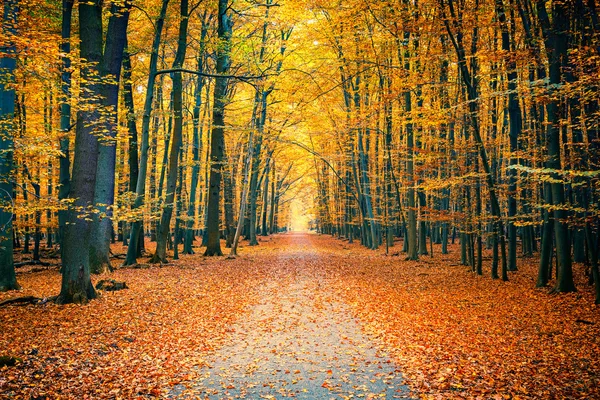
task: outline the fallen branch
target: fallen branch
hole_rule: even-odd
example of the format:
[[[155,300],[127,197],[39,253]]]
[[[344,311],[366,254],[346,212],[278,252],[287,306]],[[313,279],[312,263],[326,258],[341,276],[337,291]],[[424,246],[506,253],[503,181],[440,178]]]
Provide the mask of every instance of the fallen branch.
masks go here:
[[[4,300],[0,302],[0,306],[11,304],[33,303],[36,303],[43,300],[34,296],[21,296],[23,297],[18,297]]]
[[[18,358],[10,356],[0,356],[0,367],[9,366],[15,366],[17,362],[18,362],[22,361]]]
[[[96,288],[96,289],[100,290],[109,291],[115,291],[119,290],[126,289],[128,288],[125,282],[118,282],[112,279],[107,279],[109,280],[102,280],[97,283]]]
[[[39,260],[27,260],[29,261],[25,261],[17,263],[14,264],[14,267],[17,268],[30,265],[35,265],[48,266],[52,265],[50,263],[41,261]]]

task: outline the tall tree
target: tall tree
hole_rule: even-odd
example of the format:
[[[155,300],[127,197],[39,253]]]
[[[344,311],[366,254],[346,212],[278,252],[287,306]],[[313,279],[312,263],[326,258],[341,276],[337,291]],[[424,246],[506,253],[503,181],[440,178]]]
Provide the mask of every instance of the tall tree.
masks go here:
[[[547,106],[548,122],[546,137],[548,153],[547,167],[553,170],[553,181],[550,186],[554,220],[554,231],[558,264],[558,274],[555,288],[556,292],[568,292],[575,291],[571,261],[571,245],[569,236],[568,217],[564,187],[559,174],[562,168],[561,159],[561,131],[560,122],[561,116],[559,100],[552,96]],[[571,1],[552,3],[552,23],[549,19],[544,2],[540,0],[536,3],[538,15],[544,34],[545,43],[548,55],[549,65],[550,90],[552,91],[563,83],[563,69],[568,65],[568,43]]]
[[[62,244],[62,276],[61,291],[57,299],[57,303],[83,303],[96,297],[96,293],[90,278],[89,242],[93,239],[90,235],[90,210],[93,205],[98,153],[98,141],[97,136],[99,128],[102,88],[99,78],[99,66],[102,61],[102,7],[100,1],[79,3],[80,56],[85,62],[81,67],[80,107],[77,116],[72,178],[70,196],[74,201],[68,212]]]
[[[62,7],[61,40],[60,46],[60,50],[62,54],[61,71],[61,88],[60,111],[60,129],[61,133],[60,142],[59,171],[59,182],[58,199],[63,200],[68,198],[70,191],[70,145],[69,132],[71,128],[71,72],[70,45],[71,35],[72,13],[74,2],[73,0],[62,0]],[[68,211],[61,208],[58,212],[59,226],[59,235],[62,241]],[[61,244],[61,253],[64,247]]]
[[[507,56],[506,72],[508,83],[508,112],[510,121],[509,126],[509,130],[510,166],[518,165],[518,159],[517,155],[519,138],[522,128],[522,115],[518,97],[517,86],[517,82],[518,76],[516,66],[514,51],[514,44],[515,38],[510,36],[505,7],[503,0],[496,0],[496,11],[501,27],[501,32],[502,50]],[[517,171],[514,167],[508,170],[509,177],[508,210],[508,270],[513,271],[517,269],[517,230],[515,224],[515,220],[517,212],[517,205],[516,196],[517,186],[516,177]]]
[[[20,289],[16,279],[13,256],[13,214],[14,200],[12,195],[14,174],[13,165],[14,149],[13,132],[14,126],[13,122],[15,109],[15,91],[14,86],[16,63],[16,47],[13,40],[17,33],[17,24],[18,4],[17,0],[6,0],[4,4],[2,28],[8,39],[0,48],[0,291]]]
[[[167,190],[157,234],[157,244],[156,251],[150,262],[166,262],[166,256],[167,242],[170,231],[170,225],[174,204],[176,191],[178,167],[179,154],[181,150],[183,130],[183,84],[182,73],[179,69],[183,68],[187,46],[187,36],[189,17],[188,0],[181,0],[180,5],[180,20],[177,51],[173,63],[173,72],[172,76],[173,86],[172,90],[173,102],[173,127],[168,165],[167,182]],[[179,245],[175,242],[175,246]]]
[[[148,77],[142,121],[142,134],[140,150],[139,170],[136,185],[136,195],[133,208],[138,209],[142,206],[144,201],[150,144],[150,126],[152,109],[154,98],[154,91],[160,43],[169,0],[163,0],[160,12],[155,24],[155,28],[149,66]],[[143,221],[141,217],[135,220],[132,224],[126,259],[123,265],[132,265],[136,263],[138,250],[137,244],[142,235]]]
[[[103,136],[99,142],[96,178],[94,192],[94,204],[97,209],[94,218],[92,230],[94,239],[90,243],[90,268],[92,273],[101,273],[107,270],[112,270],[110,263],[110,237],[112,230],[112,208],[114,201],[116,155],[116,136],[118,121],[117,109],[119,101],[119,83],[121,75],[121,68],[126,42],[127,28],[129,17],[130,1],[127,0],[123,3],[112,2],[105,47],[100,70],[102,81],[102,104]]]
[[[111,13],[107,34],[107,53],[103,53],[102,5],[101,1],[79,3],[80,58],[85,60],[81,68],[80,105],[77,115],[72,181],[70,196],[74,201],[69,210],[62,245],[62,276],[61,291],[56,301],[61,304],[74,302],[83,303],[96,297],[96,293],[90,278],[91,256],[91,245],[94,240],[104,240],[94,236],[96,232],[92,223],[94,202],[96,198],[96,190],[103,190],[104,178],[114,181],[114,177],[102,177],[100,186],[96,187],[98,161],[99,157],[99,137],[107,133],[106,120],[103,111],[107,92],[104,79],[108,75],[107,71],[114,71],[114,63],[120,64],[123,56],[124,37],[127,24],[120,13]],[[115,49],[120,42],[120,49]]]
[[[200,157],[202,152],[203,130],[203,125],[201,119],[202,94],[206,79],[202,74],[206,67],[206,41],[208,33],[209,22],[212,16],[208,16],[206,11],[202,20],[199,52],[197,58],[197,70],[200,74],[197,76],[194,91],[193,127],[192,150],[192,155],[193,161],[189,203],[188,207],[187,216],[186,231],[184,241],[184,254],[193,254],[192,243],[194,239],[194,232],[193,228],[196,214],[196,202],[200,173]]]
[[[220,201],[222,174],[221,170],[224,159],[225,142],[224,137],[224,114],[226,102],[228,80],[227,76],[217,76],[215,80],[211,137],[209,189],[207,211],[207,246],[205,256],[218,256],[223,255],[220,244]],[[232,21],[228,13],[228,0],[218,0],[218,31],[219,44],[217,50],[216,74],[225,75],[229,70],[231,62],[230,60],[232,27]]]

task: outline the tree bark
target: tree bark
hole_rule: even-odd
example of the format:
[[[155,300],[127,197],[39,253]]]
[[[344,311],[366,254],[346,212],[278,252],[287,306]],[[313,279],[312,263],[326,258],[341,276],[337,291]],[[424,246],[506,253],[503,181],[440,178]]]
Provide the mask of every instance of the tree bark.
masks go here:
[[[211,136],[211,142],[210,163],[211,169],[209,181],[209,192],[207,210],[207,247],[204,256],[222,256],[222,252],[220,244],[220,198],[222,175],[221,171],[224,160],[225,143],[224,138],[224,117],[228,78],[223,76],[215,78],[213,117]],[[220,42],[217,52],[216,74],[225,74],[229,71],[231,46],[232,22],[228,14],[228,0],[218,0],[218,37]]]
[[[553,18],[552,25],[550,25],[544,2],[540,0],[537,4],[538,17],[543,28],[549,62],[549,76],[551,85],[559,86],[562,82],[562,68],[568,64],[568,36],[570,13],[567,5],[563,3],[553,3]],[[571,248],[567,218],[568,218],[564,188],[558,173],[553,173],[554,182],[550,184],[552,203],[555,208],[553,212],[555,241],[558,264],[558,273],[557,280],[554,290],[558,292],[571,292],[576,290],[574,283],[571,261]],[[561,162],[560,113],[558,101],[553,99],[547,104],[548,124],[546,134],[548,156],[547,167],[556,171],[561,171]]]
[[[200,158],[202,151],[203,130],[202,121],[200,121],[200,116],[202,104],[202,93],[204,86],[205,78],[199,74],[197,77],[194,95],[195,101],[193,112],[193,118],[192,157],[193,161],[189,203],[187,213],[187,219],[183,253],[186,254],[194,254],[192,247],[194,236],[194,232],[193,228],[196,217],[196,202],[200,171]],[[208,21],[205,14],[202,23],[199,54],[197,60],[197,70],[202,73],[205,68],[205,43],[208,30]]]
[[[74,0],[62,0],[62,18],[61,37],[62,41],[59,47],[63,54],[61,68],[60,132],[61,130],[59,165],[59,178],[58,201],[68,198],[70,191],[70,147],[69,132],[71,128],[71,74],[70,70],[71,66],[71,61],[69,57],[70,51],[72,12]],[[59,236],[61,243],[61,253],[63,249],[62,239],[68,211],[62,208],[58,210],[59,228]]]
[[[100,75],[98,67],[102,61],[102,8],[100,1],[79,3],[80,56],[88,62],[82,66],[81,75],[80,102],[86,106],[77,112],[76,134],[70,197],[75,200],[69,210],[62,243],[62,276],[61,291],[55,302],[60,304],[71,303],[84,303],[96,297],[96,293],[90,278],[90,255],[89,248],[91,229],[89,210],[93,205],[98,156],[98,131],[100,131],[102,86],[98,79]]]
[[[150,262],[166,262],[166,254],[168,237],[170,232],[170,224],[173,211],[177,182],[179,154],[181,150],[183,127],[183,85],[181,72],[174,72],[172,77],[173,85],[172,91],[173,99],[173,128],[171,140],[172,140],[169,156],[166,190],[166,194],[157,234],[157,244],[156,251]],[[181,18],[179,28],[178,46],[176,55],[173,64],[173,68],[181,68],[184,62],[187,45],[187,34],[189,17],[188,12],[188,0],[181,0],[180,7],[180,12]]]
[[[12,40],[17,33],[18,0],[5,0],[4,5],[2,25],[3,33],[8,36],[8,40],[0,49],[0,72],[4,78],[0,81],[0,213],[0,291],[16,290],[20,288],[16,278],[13,255],[13,227],[12,223],[13,217],[13,197],[12,199],[14,172],[13,168],[14,146],[12,129],[15,107],[15,90],[10,86],[13,81],[16,67],[16,48]]]
[[[92,234],[93,240],[90,241],[90,269],[92,273],[100,273],[113,270],[110,261],[110,238],[112,230],[112,219],[114,199],[116,156],[116,134],[118,126],[119,80],[120,81],[123,56],[126,42],[127,28],[129,17],[130,2],[126,1],[120,5],[112,2],[103,58],[100,69],[100,73],[103,80],[102,85],[103,98],[102,105],[103,136],[99,142],[97,168],[94,195],[94,204],[98,211],[93,216]]]
[[[516,68],[516,63],[511,52],[511,40],[509,32],[503,0],[496,0],[496,11],[501,27],[502,49],[507,57],[506,71],[508,82],[508,98],[509,130],[510,166],[514,166],[520,163],[516,154],[518,150],[518,142],[522,127],[522,115],[519,103],[517,88],[517,82],[518,76]],[[508,263],[507,267],[509,271],[517,271],[517,230],[514,222],[517,212],[517,203],[516,199],[517,189],[517,170],[512,168],[507,171],[509,176],[508,197]],[[514,37],[512,41],[514,44]]]
[[[155,30],[149,67],[147,90],[145,98],[143,118],[142,121],[142,139],[140,151],[139,173],[136,185],[136,197],[133,208],[138,209],[142,206],[144,201],[148,162],[149,142],[149,133],[155,82],[158,58],[158,54],[166,12],[169,0],[163,0],[160,13],[155,25]],[[139,218],[132,223],[130,238],[126,259],[123,265],[132,265],[137,263],[137,243],[142,232],[143,219]]]

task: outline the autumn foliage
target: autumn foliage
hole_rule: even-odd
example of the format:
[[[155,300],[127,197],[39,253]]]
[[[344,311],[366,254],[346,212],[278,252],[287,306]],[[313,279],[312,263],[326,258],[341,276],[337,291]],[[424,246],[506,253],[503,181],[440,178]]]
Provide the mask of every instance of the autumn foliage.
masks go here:
[[[110,275],[113,279],[126,281],[129,289],[113,292],[102,292],[101,297],[85,306],[74,305],[58,306],[51,302],[42,305],[6,306],[0,309],[2,334],[0,347],[10,355],[19,359],[15,367],[3,367],[0,376],[0,392],[19,398],[132,398],[148,396],[161,397],[172,385],[195,378],[210,352],[222,346],[228,328],[252,303],[260,284],[269,274],[264,268],[270,263],[267,255],[259,264],[250,258],[234,262],[196,257],[160,268],[148,266],[140,269],[121,269]],[[44,298],[57,293],[60,283],[60,276],[54,268],[44,272],[28,273],[19,276],[26,288],[22,294]],[[11,297],[14,293],[2,293],[2,300]]]
[[[327,277],[316,302],[342,298],[368,334],[400,365],[415,395],[454,398],[599,398],[598,338],[600,289],[600,9],[595,0],[259,0],[61,0],[4,0],[0,38],[0,379],[0,393],[19,398],[108,398],[163,397],[178,383],[194,382],[205,362],[228,342],[228,330],[255,305],[261,285],[274,282],[284,288],[297,271],[277,264],[286,252],[318,254],[319,261],[298,266]],[[306,237],[315,249],[278,233],[307,229],[320,234]],[[124,282],[127,289],[111,292],[94,286],[102,279]]]
[[[575,268],[579,293],[549,296],[546,290],[533,288],[537,265],[534,259],[524,260],[520,271],[510,275],[510,282],[492,281],[468,272],[465,267],[454,264],[454,252],[440,260],[425,259],[418,262],[402,261],[396,256],[366,254],[355,246],[337,245],[338,263],[335,268],[332,281],[337,293],[350,305],[368,333],[381,340],[400,365],[410,385],[423,398],[472,398],[517,399],[594,398],[599,395],[598,377],[600,365],[597,355],[600,320],[597,306],[591,304],[594,294],[580,265]]]
[[[320,276],[319,291],[314,293],[316,303],[333,299],[345,302],[374,344],[364,343],[355,346],[377,346],[397,363],[414,396],[425,398],[591,398],[598,396],[597,379],[600,369],[596,355],[599,320],[597,306],[592,305],[593,292],[584,284],[582,271],[577,267],[578,284],[583,288],[578,293],[552,296],[531,286],[536,267],[528,263],[507,282],[493,281],[475,275],[452,262],[458,249],[452,246],[450,255],[440,260],[405,261],[400,257],[367,250],[322,236],[310,235],[311,247],[296,245],[292,235],[281,235],[270,241],[262,241],[259,249],[243,248],[245,256],[236,260],[214,260],[195,255],[161,268],[120,269],[110,276],[128,282],[129,289],[115,292],[104,292],[98,300],[85,305],[57,306],[51,303],[25,306],[11,305],[0,308],[2,336],[0,346],[19,359],[15,366],[2,368],[0,390],[17,398],[43,397],[54,398],[128,398],[165,396],[176,384],[187,383],[190,388],[219,349],[229,344],[228,333],[237,320],[247,315],[264,287],[275,287],[274,297],[300,276]],[[23,293],[42,297],[56,292],[60,275],[52,269],[44,272],[20,274],[19,278],[27,288]],[[298,258],[300,267],[293,275],[277,260],[289,254]],[[301,259],[309,254],[318,261],[302,264]]]

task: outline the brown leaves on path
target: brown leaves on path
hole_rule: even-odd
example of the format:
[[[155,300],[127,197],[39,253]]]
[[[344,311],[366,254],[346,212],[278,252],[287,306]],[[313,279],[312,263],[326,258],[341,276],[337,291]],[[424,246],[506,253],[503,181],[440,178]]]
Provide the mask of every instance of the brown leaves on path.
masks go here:
[[[534,289],[538,258],[519,260],[519,272],[511,273],[509,282],[493,281],[487,276],[477,276],[468,271],[467,267],[455,266],[459,248],[452,248],[449,256],[424,257],[418,262],[405,261],[400,257],[385,256],[382,252],[367,252],[357,245],[325,244],[342,256],[334,272],[338,283],[336,290],[353,308],[368,333],[381,339],[400,365],[408,384],[423,398],[540,399],[578,398],[583,399],[600,398],[600,310],[593,302],[592,288],[587,285],[583,266],[575,266],[579,293],[548,295],[548,289]]]
[[[458,249],[451,247],[451,254],[414,262],[368,250],[323,236],[310,235],[314,247],[305,249],[318,256],[306,268],[317,270],[323,279],[318,289],[325,295],[343,300],[368,334],[399,365],[407,384],[422,398],[468,398],[477,399],[600,398],[600,363],[598,355],[600,344],[600,316],[580,266],[575,266],[579,293],[550,295],[544,290],[534,289],[537,259],[521,260],[518,273],[511,273],[509,283],[474,275],[461,266],[455,266]],[[258,300],[257,287],[279,279],[278,254],[290,251],[285,234],[254,248],[244,248],[237,260],[205,259],[199,255],[187,256],[162,268],[120,269],[111,275],[94,277],[94,281],[107,278],[126,282],[129,289],[106,293],[87,305],[10,305],[0,308],[0,350],[17,359],[16,365],[0,368],[0,394],[17,398],[144,398],[165,396],[176,384],[195,381],[211,353],[228,344],[228,329]],[[18,296],[46,297],[59,292],[60,276],[56,270],[20,274],[19,281],[25,289]],[[0,301],[16,294],[0,293]]]
[[[247,256],[234,262],[221,259],[204,259],[200,256],[189,256],[162,268],[155,266],[145,269],[119,269],[113,274],[93,277],[93,283],[108,278],[126,282],[129,289],[113,292],[102,292],[102,296],[86,305],[70,305],[60,306],[50,303],[43,305],[7,306],[0,309],[0,350],[21,360],[13,367],[5,367],[0,370],[0,393],[11,398],[133,398],[164,395],[173,385],[185,380],[193,379],[198,366],[202,366],[208,353],[222,345],[228,326],[253,303],[257,281],[269,276],[260,264],[252,261],[253,249],[243,249]],[[57,294],[60,288],[60,275],[56,270],[18,275],[19,281],[25,289],[18,295],[33,295],[41,298]],[[0,293],[0,300],[15,296],[14,292]],[[270,256],[268,250],[263,257],[267,260]]]

